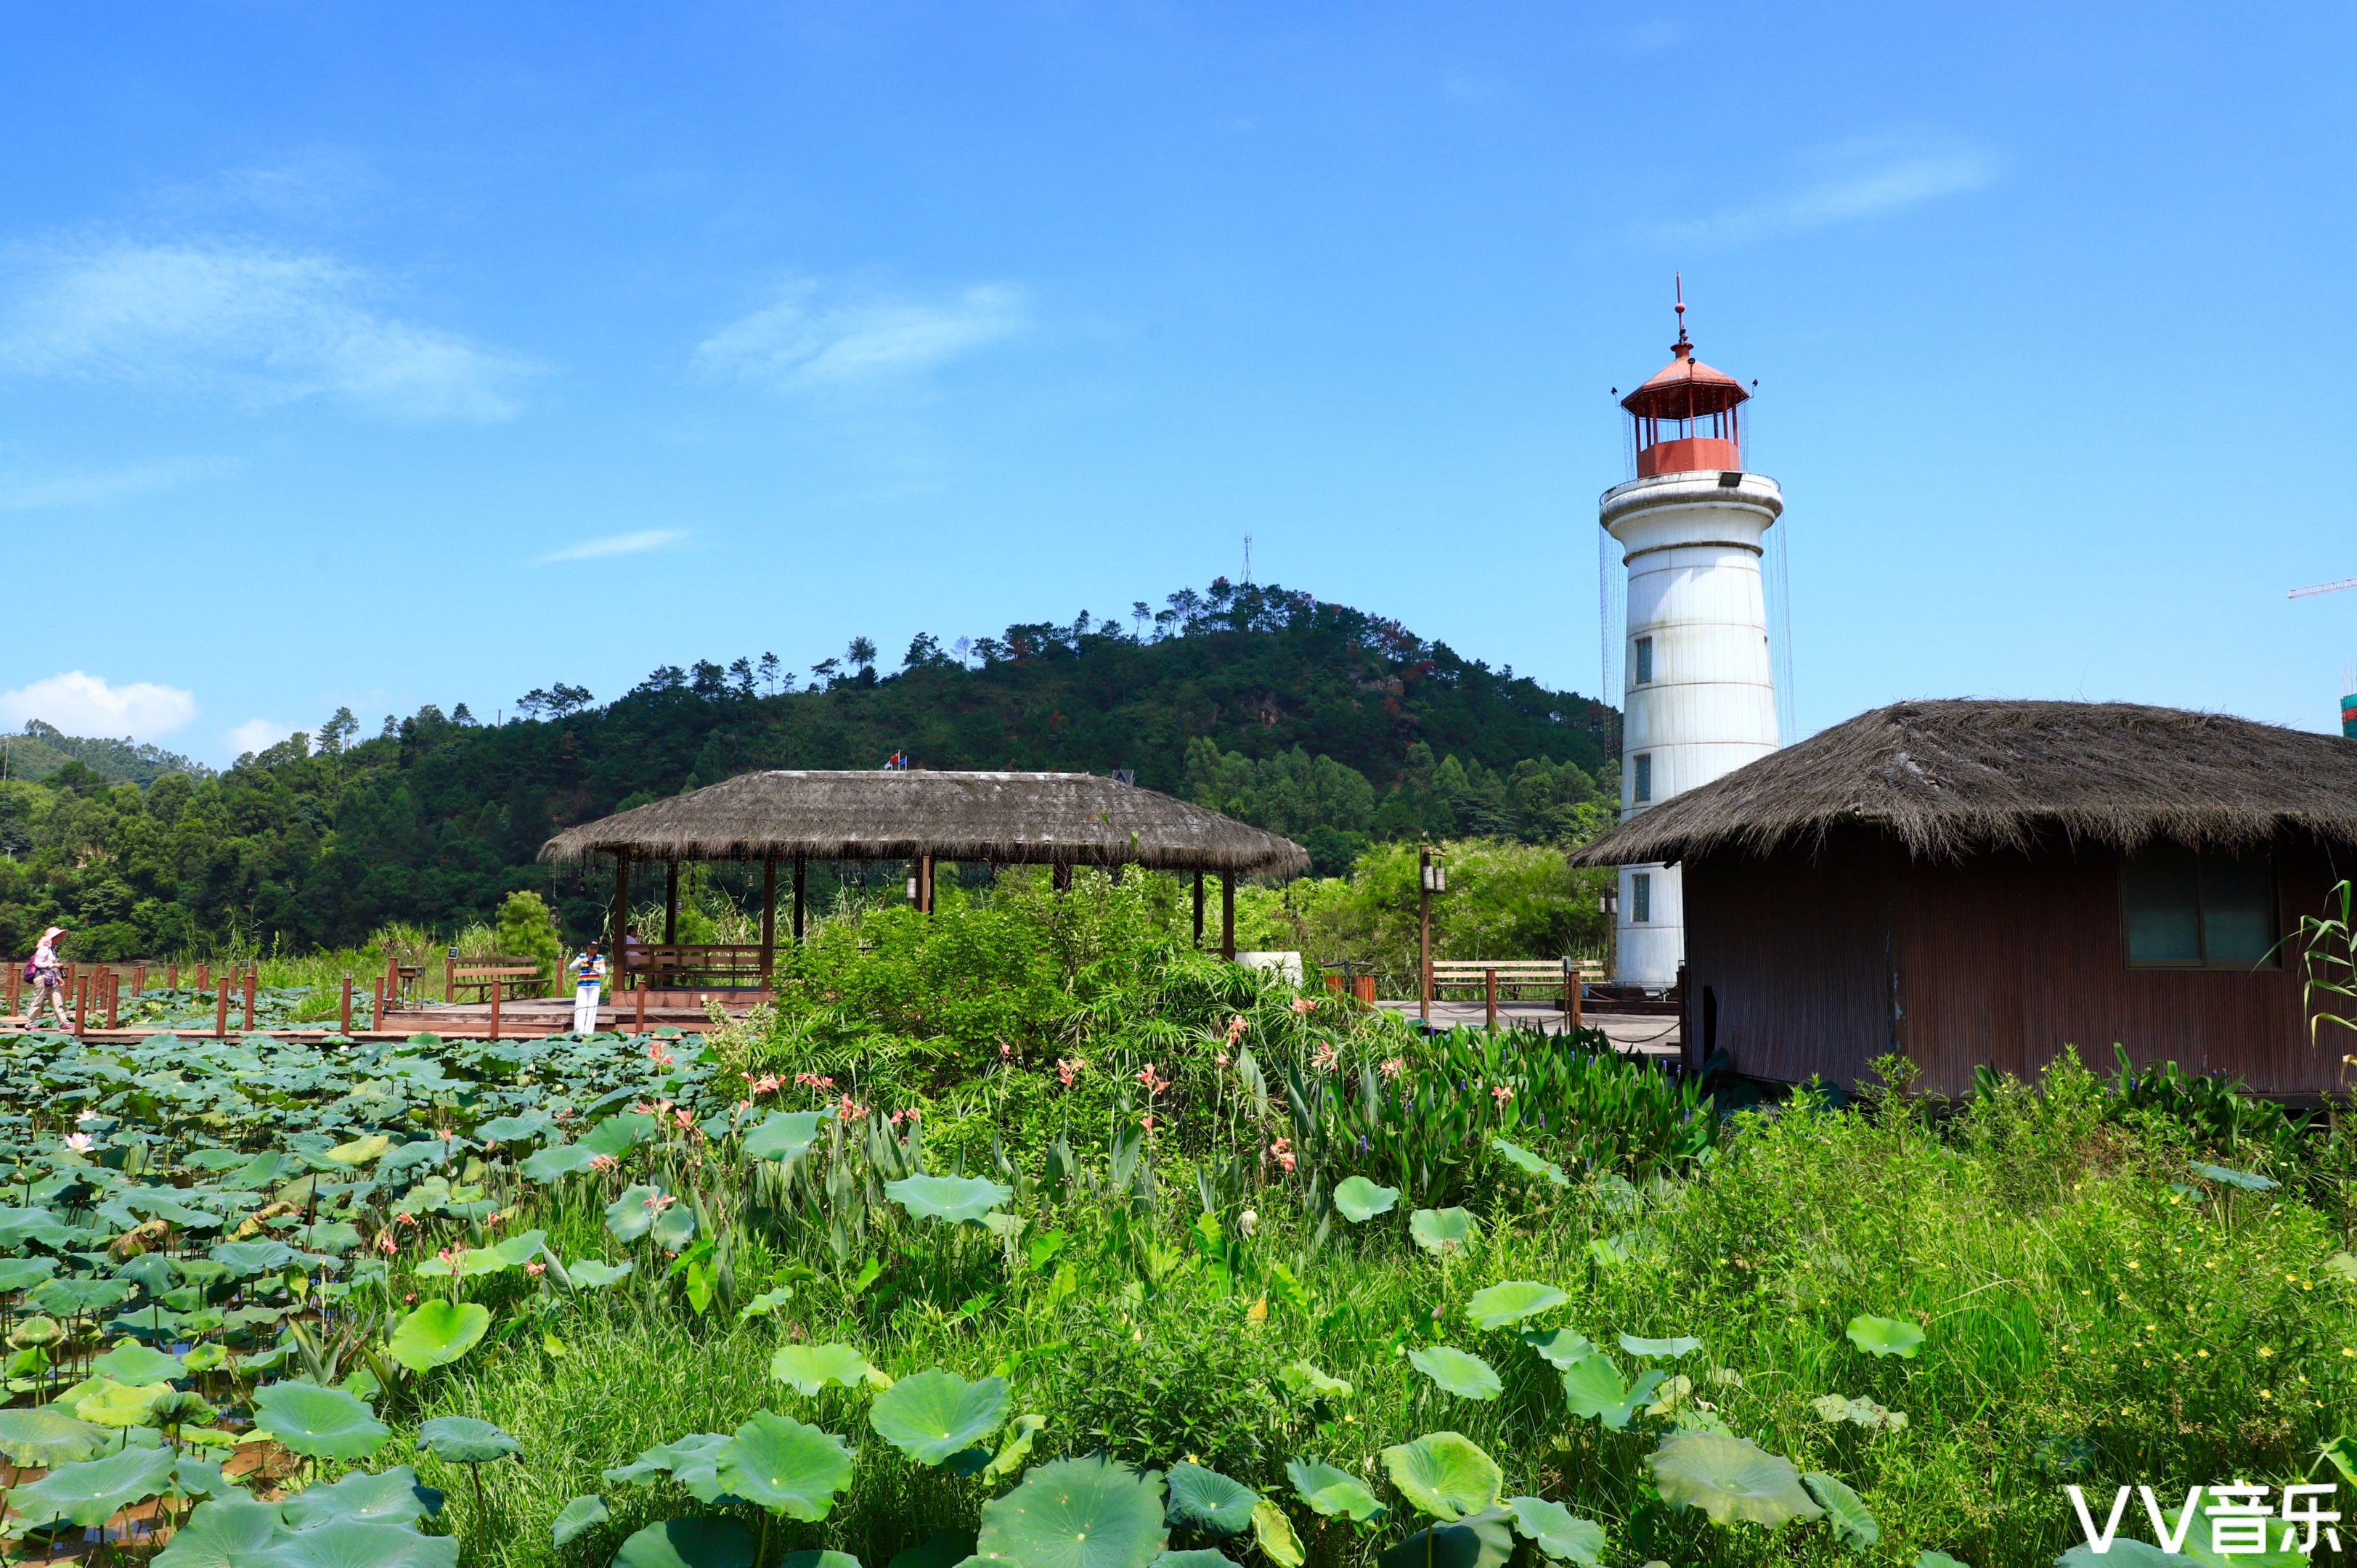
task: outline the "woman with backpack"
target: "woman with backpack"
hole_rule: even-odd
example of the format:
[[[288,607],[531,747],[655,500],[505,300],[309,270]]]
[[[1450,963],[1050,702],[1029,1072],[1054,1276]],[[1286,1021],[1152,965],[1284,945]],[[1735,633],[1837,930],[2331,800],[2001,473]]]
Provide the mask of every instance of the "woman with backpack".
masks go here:
[[[56,943],[67,931],[62,926],[52,926],[46,930],[23,972],[27,986],[25,1014],[27,1030],[37,1026],[44,1000],[53,1010],[60,1031],[70,1033],[72,1026],[63,998],[62,965],[56,950]]]

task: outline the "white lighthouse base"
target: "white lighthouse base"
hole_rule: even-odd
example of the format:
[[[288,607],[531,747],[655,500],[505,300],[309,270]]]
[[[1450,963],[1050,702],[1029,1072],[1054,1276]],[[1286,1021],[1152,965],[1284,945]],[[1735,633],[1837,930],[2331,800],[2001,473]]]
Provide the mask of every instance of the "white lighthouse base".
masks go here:
[[[1614,979],[1615,983],[1662,991],[1675,983],[1684,952],[1681,869],[1655,864],[1620,867]],[[1645,920],[1637,919],[1636,877],[1646,877]]]

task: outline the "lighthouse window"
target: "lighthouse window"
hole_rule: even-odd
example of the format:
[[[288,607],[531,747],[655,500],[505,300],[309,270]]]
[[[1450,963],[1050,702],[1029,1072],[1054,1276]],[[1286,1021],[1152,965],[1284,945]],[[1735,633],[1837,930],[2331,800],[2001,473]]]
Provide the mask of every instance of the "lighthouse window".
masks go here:
[[[1639,754],[1633,757],[1633,800],[1638,803],[1648,802],[1652,800],[1652,760],[1650,754]]]
[[[1646,923],[1650,921],[1650,875],[1645,873],[1633,873],[1631,879],[1631,920],[1635,923]]]
[[[2126,961],[2130,967],[2241,969],[2279,966],[2274,870],[2267,859],[2206,854],[2166,845],[2136,854],[2121,863],[2122,911]]]
[[[1653,679],[1653,642],[1651,637],[1641,637],[1635,639],[1635,682],[1640,684],[1650,683]]]

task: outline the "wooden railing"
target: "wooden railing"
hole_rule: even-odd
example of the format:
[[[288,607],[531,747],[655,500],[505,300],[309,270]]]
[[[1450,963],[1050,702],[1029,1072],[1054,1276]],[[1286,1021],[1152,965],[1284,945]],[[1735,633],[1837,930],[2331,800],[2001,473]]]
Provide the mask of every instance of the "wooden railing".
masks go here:
[[[637,978],[643,986],[654,989],[754,986],[764,983],[764,949],[759,944],[637,943],[628,948],[621,969],[624,975]]]

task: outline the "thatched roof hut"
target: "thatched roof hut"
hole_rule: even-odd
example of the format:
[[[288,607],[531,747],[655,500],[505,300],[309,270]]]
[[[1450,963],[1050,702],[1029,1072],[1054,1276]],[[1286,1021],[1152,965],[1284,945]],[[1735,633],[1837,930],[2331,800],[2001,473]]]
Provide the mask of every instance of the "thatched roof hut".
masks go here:
[[[1674,895],[1653,903],[1684,922],[1687,1050],[1698,1060],[1721,1051],[1738,1072],[1765,1080],[1855,1082],[1884,1051],[1908,1054],[1933,1090],[1969,1093],[1976,1067],[2032,1075],[2069,1046],[2106,1065],[2115,1043],[2138,1061],[2235,1075],[2261,1092],[2306,1097],[2340,1089],[2348,1033],[2317,1024],[2306,985],[2302,919],[2337,907],[2330,890],[2357,867],[2357,741],[2213,714],[2123,703],[1947,701],[1903,703],[1870,712],[1653,807],[1587,847],[1584,863],[1640,867]]]
[[[594,854],[623,854],[642,861],[737,861],[799,856],[822,861],[917,859],[1022,865],[1117,866],[1291,877],[1308,870],[1308,854],[1292,841],[1150,789],[1085,774],[894,770],[775,770],[751,773],[563,831],[542,847],[542,860],[577,863]]]
[[[935,866],[940,861],[1051,865],[1061,888],[1076,865],[1194,872],[1194,930],[1200,943],[1204,927],[1204,873],[1221,877],[1221,951],[1235,956],[1234,884],[1243,875],[1293,876],[1308,870],[1309,855],[1294,842],[1155,791],[1090,774],[879,770],[777,770],[751,773],[565,830],[542,845],[541,860],[576,865],[600,854],[614,860],[613,930],[628,930],[631,864],[655,862],[667,867],[662,945],[645,953],[625,950],[623,969],[712,971],[729,962],[766,979],[772,966],[779,862],[791,864],[791,935],[799,941],[804,931],[805,866],[809,861],[909,861],[917,908],[931,912]],[[681,862],[757,861],[765,864],[761,940],[757,957],[718,960],[673,949]]]
[[[1766,854],[1786,847],[1817,845],[1843,826],[1878,827],[1913,857],[1951,862],[1996,849],[2025,851],[2048,841],[2130,851],[2155,842],[2220,851],[2266,845],[2291,832],[2357,851],[2357,741],[2219,714],[2118,703],[1951,700],[1900,703],[1868,712],[1655,806],[1590,844],[1577,858],[1587,865],[1674,862],[1691,855],[1728,852]]]

